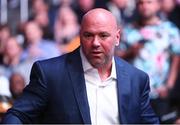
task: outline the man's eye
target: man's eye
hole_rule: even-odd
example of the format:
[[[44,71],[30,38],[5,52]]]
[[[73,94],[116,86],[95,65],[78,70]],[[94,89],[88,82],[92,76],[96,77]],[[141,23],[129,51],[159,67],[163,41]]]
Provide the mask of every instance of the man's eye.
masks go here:
[[[107,34],[100,34],[100,37],[104,39],[110,36]]]
[[[83,34],[84,38],[87,38],[88,39],[92,37],[93,35],[88,33],[84,33],[86,34]]]
[[[84,37],[88,37],[86,38],[93,36],[89,34],[85,34]]]
[[[101,35],[101,37],[108,37],[108,35]]]

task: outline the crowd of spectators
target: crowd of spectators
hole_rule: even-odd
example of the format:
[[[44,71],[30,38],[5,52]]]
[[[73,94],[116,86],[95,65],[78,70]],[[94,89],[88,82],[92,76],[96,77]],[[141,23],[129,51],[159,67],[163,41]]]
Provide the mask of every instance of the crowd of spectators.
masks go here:
[[[180,96],[179,92],[180,88],[180,38],[179,28],[180,18],[179,12],[180,4],[180,0],[150,0],[146,3],[138,3],[138,0],[29,0],[29,19],[25,22],[21,22],[17,19],[18,15],[17,11],[19,8],[18,4],[12,7],[7,24],[1,24],[0,27],[0,102],[0,115],[10,107],[14,100],[18,98],[29,81],[29,77],[32,64],[36,61],[46,59],[64,54],[73,51],[80,45],[79,36],[79,32],[81,20],[84,13],[93,8],[101,7],[111,11],[117,19],[118,24],[121,29],[122,37],[120,46],[117,47],[115,55],[123,58],[133,65],[143,70],[149,74],[150,78],[151,95],[152,104],[162,123],[180,123],[180,106],[179,102]],[[154,17],[152,20],[148,17],[153,15],[154,13]],[[21,0],[13,0],[17,3]],[[157,2],[156,5],[152,2]],[[8,103],[5,106],[4,103]]]

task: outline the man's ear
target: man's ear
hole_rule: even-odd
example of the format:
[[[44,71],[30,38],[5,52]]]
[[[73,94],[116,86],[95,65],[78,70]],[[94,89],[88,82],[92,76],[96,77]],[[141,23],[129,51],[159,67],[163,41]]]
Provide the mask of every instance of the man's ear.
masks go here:
[[[118,46],[120,41],[121,34],[121,30],[119,28],[116,33],[116,41],[115,45]]]
[[[115,45],[115,46],[119,46],[119,41],[117,41]]]

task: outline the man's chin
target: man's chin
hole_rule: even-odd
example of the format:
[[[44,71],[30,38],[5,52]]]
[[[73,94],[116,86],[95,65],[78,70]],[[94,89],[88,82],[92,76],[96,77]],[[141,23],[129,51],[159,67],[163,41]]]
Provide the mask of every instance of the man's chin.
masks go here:
[[[104,63],[101,61],[95,61],[91,62],[91,64],[94,68],[98,68],[102,67]]]

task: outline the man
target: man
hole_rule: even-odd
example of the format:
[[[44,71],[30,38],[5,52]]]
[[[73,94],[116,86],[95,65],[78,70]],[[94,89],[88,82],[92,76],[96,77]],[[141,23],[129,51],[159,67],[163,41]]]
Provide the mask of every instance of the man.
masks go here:
[[[151,90],[150,94],[152,101],[153,105],[156,109],[157,115],[161,116],[169,112],[167,99],[168,94],[169,90],[173,88],[177,75],[178,71],[178,67],[180,50],[180,38],[178,29],[169,21],[161,21],[157,14],[160,8],[159,0],[138,0],[137,4],[137,8],[140,16],[139,20],[128,26],[124,29],[123,34],[122,40],[127,48],[123,51],[121,48],[120,56],[130,60],[134,66],[148,73],[150,77],[150,84]],[[124,47],[121,44],[120,47]]]
[[[72,124],[97,124],[142,123],[159,123],[149,103],[149,83],[148,76],[143,72],[131,66],[119,58],[113,56],[114,52],[115,46],[119,44],[120,35],[120,31],[117,27],[117,24],[114,16],[109,11],[102,9],[93,9],[84,15],[81,26],[80,34],[81,48],[76,50],[72,53],[48,60],[36,62],[32,69],[30,84],[25,88],[23,96],[14,104],[13,108],[8,111],[4,119],[4,123],[61,123]]]

